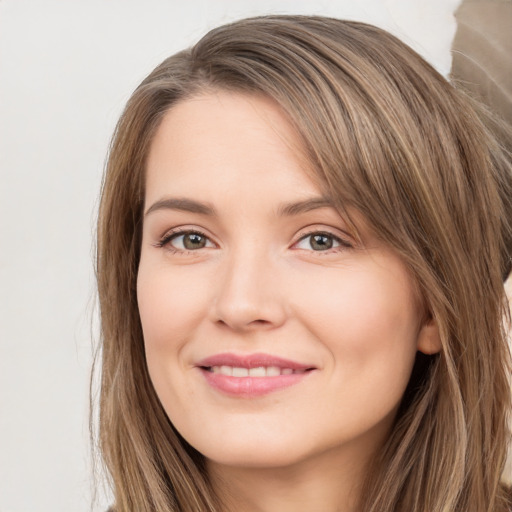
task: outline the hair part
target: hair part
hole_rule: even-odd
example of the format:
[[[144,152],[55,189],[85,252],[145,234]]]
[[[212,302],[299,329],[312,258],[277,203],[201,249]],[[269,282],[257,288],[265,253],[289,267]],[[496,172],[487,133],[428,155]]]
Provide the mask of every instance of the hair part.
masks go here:
[[[186,443],[173,428],[156,395],[147,371],[136,294],[136,282],[140,248],[146,159],[153,136],[163,116],[176,103],[209,91],[226,90],[246,94],[262,94],[277,101],[300,135],[304,145],[301,150],[313,178],[348,220],[350,209],[359,212],[374,232],[404,260],[420,290],[427,316],[437,323],[443,345],[440,355],[419,356],[391,436],[368,470],[360,509],[366,512],[503,512],[511,505],[500,482],[508,441],[507,417],[510,405],[510,364],[504,321],[507,309],[502,280],[510,269],[512,192],[510,159],[494,141],[467,100],[418,55],[388,33],[370,25],[321,17],[270,16],[244,20],[212,30],[192,48],[167,59],[140,84],[128,103],[114,134],[104,179],[98,224],[97,271],[101,318],[102,356],[100,410],[100,444],[105,463],[112,477],[117,511],[219,511],[220,505],[209,484],[201,455]]]

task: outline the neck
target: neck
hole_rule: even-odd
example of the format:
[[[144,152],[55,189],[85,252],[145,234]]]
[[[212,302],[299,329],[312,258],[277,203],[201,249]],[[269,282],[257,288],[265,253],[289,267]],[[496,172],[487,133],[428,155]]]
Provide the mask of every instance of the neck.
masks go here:
[[[357,512],[361,486],[368,458],[359,456],[355,458],[346,453],[333,458],[333,452],[329,452],[304,461],[284,467],[262,468],[230,466],[209,462],[208,467],[211,481],[216,492],[223,502],[226,512],[308,512],[312,511],[333,512]]]

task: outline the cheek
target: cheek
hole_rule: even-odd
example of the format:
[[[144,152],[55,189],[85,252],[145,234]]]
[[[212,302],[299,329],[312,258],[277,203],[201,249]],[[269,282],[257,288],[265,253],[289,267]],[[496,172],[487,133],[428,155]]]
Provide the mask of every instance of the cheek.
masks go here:
[[[194,279],[185,272],[173,272],[171,267],[142,259],[139,269],[137,284],[137,294],[139,311],[142,327],[148,372],[156,392],[167,414],[173,418],[183,416],[187,403],[193,403],[193,389],[183,382],[183,377],[187,372],[185,360],[182,356],[205,314],[205,289],[200,280]],[[193,417],[193,411],[189,411],[184,417]],[[187,401],[180,400],[184,393],[187,397]]]
[[[308,312],[307,318],[308,328],[320,342],[324,344],[330,353],[333,366],[342,366],[343,371],[337,374],[346,379],[357,380],[362,387],[372,385],[377,388],[383,385],[394,388],[396,393],[400,394],[407,384],[415,357],[419,315],[415,297],[410,281],[404,272],[384,273],[378,267],[374,270],[366,268],[363,272],[355,269],[345,272],[339,272],[330,279],[317,279],[306,285],[302,293],[297,290],[295,296],[302,296],[301,310]]]
[[[148,363],[151,366],[153,360],[157,361],[160,356],[177,352],[184,345],[193,333],[196,326],[205,313],[205,289],[201,284],[201,280],[187,278],[187,273],[182,273],[173,272],[168,268],[147,264],[141,261],[137,283],[137,293],[139,312],[142,325]]]

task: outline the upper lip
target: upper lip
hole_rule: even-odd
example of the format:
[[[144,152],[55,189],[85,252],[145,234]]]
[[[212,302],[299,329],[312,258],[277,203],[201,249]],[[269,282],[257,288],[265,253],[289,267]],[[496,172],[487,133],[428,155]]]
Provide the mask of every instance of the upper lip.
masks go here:
[[[198,362],[195,366],[202,367],[227,366],[245,368],[269,367],[290,368],[294,370],[302,370],[313,369],[314,366],[305,364],[264,353],[256,353],[243,355],[239,355],[231,353],[221,353],[206,358]]]

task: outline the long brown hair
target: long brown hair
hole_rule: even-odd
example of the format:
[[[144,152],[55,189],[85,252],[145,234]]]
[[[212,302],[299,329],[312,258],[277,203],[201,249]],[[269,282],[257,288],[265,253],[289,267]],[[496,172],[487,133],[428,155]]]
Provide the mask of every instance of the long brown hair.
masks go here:
[[[393,430],[369,469],[360,506],[365,512],[492,512],[509,510],[510,504],[500,480],[504,466],[509,436],[507,417],[510,407],[510,363],[504,322],[506,307],[502,278],[510,270],[512,170],[509,158],[491,137],[466,99],[411,49],[386,32],[366,24],[319,17],[271,16],[244,20],[212,30],[192,48],[168,58],[143,81],[128,102],[114,135],[103,185],[98,225],[97,272],[101,318],[102,352],[99,437],[101,452],[113,484],[116,512],[219,511],[219,505],[209,485],[202,456],[182,439],[169,421],[152,386],[146,366],[136,295],[136,282],[140,245],[146,156],[154,134],[165,112],[178,102],[207,90],[218,89],[264,94],[278,102],[304,140],[303,152],[319,185],[345,214],[347,206],[360,212],[370,226],[406,263],[422,294],[426,313],[436,321],[443,345],[440,355],[418,357]]]

